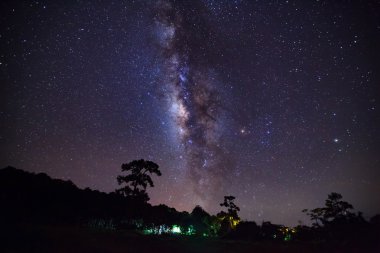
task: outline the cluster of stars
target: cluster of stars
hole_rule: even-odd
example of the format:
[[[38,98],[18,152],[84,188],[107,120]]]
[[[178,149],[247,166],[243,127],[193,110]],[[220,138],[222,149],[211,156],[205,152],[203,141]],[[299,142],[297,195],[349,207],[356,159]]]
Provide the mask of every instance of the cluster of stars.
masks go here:
[[[81,187],[89,187],[109,192],[117,188],[116,178],[122,163],[141,158],[152,160],[160,165],[163,176],[155,179],[155,188],[150,193],[152,204],[164,203],[181,210],[189,211],[199,203],[211,213],[218,212],[222,195],[234,195],[242,208],[241,215],[244,219],[265,220],[291,225],[302,219],[301,209],[322,205],[328,191],[339,192],[358,209],[368,216],[380,211],[380,203],[373,193],[378,190],[380,161],[378,157],[380,142],[378,53],[380,40],[379,3],[307,1],[218,1],[210,0],[182,1],[160,0],[156,1],[101,2],[83,1],[70,4],[41,1],[22,2],[8,1],[0,3],[0,70],[2,105],[0,109],[0,163],[2,167],[9,165],[35,172],[43,171],[54,177],[69,179]]]

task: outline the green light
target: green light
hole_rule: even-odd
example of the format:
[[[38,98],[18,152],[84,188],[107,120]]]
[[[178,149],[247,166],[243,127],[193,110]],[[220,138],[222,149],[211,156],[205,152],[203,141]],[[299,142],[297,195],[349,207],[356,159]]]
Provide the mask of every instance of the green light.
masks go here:
[[[144,228],[143,233],[147,235],[149,234],[153,234],[154,233],[153,229],[145,229]]]
[[[180,226],[176,225],[173,225],[172,229],[172,233],[181,233],[181,230]]]
[[[291,239],[291,235],[289,234],[284,237],[284,241],[290,241]]]
[[[188,228],[187,232],[184,233],[187,235],[191,235],[195,234],[195,230],[193,226],[191,224]]]
[[[146,227],[142,229],[142,233],[146,235],[155,234],[153,235],[170,234],[180,234],[190,236],[196,234],[196,231],[193,225],[189,225],[189,226],[184,228],[179,225],[174,225],[170,226],[163,224],[165,225]],[[205,233],[203,236],[207,236],[209,235]]]

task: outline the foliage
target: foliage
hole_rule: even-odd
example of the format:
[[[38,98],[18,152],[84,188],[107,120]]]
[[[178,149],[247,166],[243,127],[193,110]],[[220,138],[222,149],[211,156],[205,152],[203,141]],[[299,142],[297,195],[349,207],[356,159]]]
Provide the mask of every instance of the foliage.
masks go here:
[[[153,234],[158,233],[176,236],[196,236],[213,237],[219,235],[227,239],[253,241],[269,240],[276,241],[305,242],[348,245],[354,243],[358,246],[371,248],[380,246],[380,215],[373,216],[370,222],[366,222],[360,213],[353,213],[352,205],[342,200],[342,196],[338,194],[330,194],[324,206],[307,211],[312,219],[320,224],[314,227],[300,226],[294,229],[266,222],[260,226],[253,222],[239,221],[235,228],[231,228],[231,223],[228,217],[236,217],[239,209],[233,202],[235,198],[228,195],[220,205],[227,208],[216,216],[209,214],[198,205],[191,213],[178,211],[165,205],[153,206],[147,203],[141,205],[130,198],[126,198],[116,193],[104,193],[87,188],[79,189],[71,182],[51,178],[45,174],[37,174],[23,171],[9,167],[0,170],[0,197],[1,203],[7,203],[0,210],[0,214],[4,232],[17,226],[23,229],[26,223],[32,226],[46,224],[84,226],[93,230],[134,230]],[[359,252],[367,252],[366,248]],[[151,185],[147,182],[147,187]]]
[[[349,203],[342,200],[342,195],[334,192],[329,194],[325,202],[325,206],[313,209],[309,211],[308,209],[303,210],[311,219],[313,222],[313,237],[324,240],[345,241],[353,241],[363,237],[363,233],[369,230],[369,224],[362,216],[361,212],[356,213],[352,212],[353,206]]]
[[[228,212],[228,214],[234,217],[234,218],[238,218],[237,212],[241,210],[240,209],[233,201],[235,200],[235,197],[233,196],[224,196],[224,202],[219,205],[227,208]]]
[[[193,225],[197,235],[209,234],[210,223],[211,219],[211,215],[206,212],[201,206],[198,205],[192,210],[191,215],[191,222]]]
[[[219,205],[227,208],[227,212],[222,211],[217,214],[217,216],[221,222],[221,226],[220,231],[221,234],[225,234],[236,228],[240,221],[240,219],[238,215],[239,210],[241,209],[234,203],[235,197],[233,196],[224,196],[224,202]]]
[[[325,207],[317,208],[310,210],[306,209],[302,210],[310,217],[313,222],[313,227],[318,227],[354,218],[355,214],[349,211],[353,209],[353,206],[347,202],[342,200],[342,195],[338,193],[333,192],[328,195],[328,197],[325,202]]]
[[[128,174],[124,176],[120,175],[117,177],[118,185],[125,184],[125,186],[115,191],[124,196],[137,200],[144,202],[147,202],[149,199],[148,195],[146,191],[147,186],[154,187],[154,185],[150,175],[155,174],[158,176],[161,176],[161,172],[158,165],[151,161],[146,161],[142,159],[136,160],[126,164],[122,164],[121,168],[122,172],[127,172]]]

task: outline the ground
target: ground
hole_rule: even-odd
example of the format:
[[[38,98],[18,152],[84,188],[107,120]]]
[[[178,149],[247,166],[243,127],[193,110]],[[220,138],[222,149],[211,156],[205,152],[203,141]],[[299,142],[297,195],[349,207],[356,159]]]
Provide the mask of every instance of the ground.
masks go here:
[[[143,235],[131,230],[117,231],[106,231],[92,230],[86,227],[62,225],[38,225],[23,224],[21,225],[15,225],[2,232],[1,238],[6,240],[1,243],[5,253],[37,252],[42,253],[47,252],[64,253],[68,252],[73,253],[98,253],[108,252],[112,253],[147,252],[182,252],[186,253],[205,252],[209,253],[220,252],[232,253],[249,252],[355,252],[379,252],[375,250],[352,247],[337,246],[333,247],[321,244],[313,243],[287,242],[275,242],[271,241],[263,242],[249,242],[204,238],[169,236],[149,236]]]

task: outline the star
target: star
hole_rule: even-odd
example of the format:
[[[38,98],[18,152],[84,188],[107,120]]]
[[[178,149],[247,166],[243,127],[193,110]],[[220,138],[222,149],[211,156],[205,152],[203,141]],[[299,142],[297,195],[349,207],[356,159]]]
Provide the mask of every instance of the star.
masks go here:
[[[380,201],[372,187],[364,187],[358,179],[367,179],[372,186],[380,181],[378,151],[380,147],[380,123],[378,119],[380,75],[374,71],[380,68],[378,59],[380,35],[374,5],[355,1],[324,1],[323,5],[310,1],[287,1],[274,4],[269,1],[140,1],[114,1],[106,9],[101,1],[77,1],[75,9],[63,0],[45,7],[43,3],[21,4],[17,1],[9,1],[1,7],[0,47],[1,91],[0,126],[0,168],[10,165],[34,172],[44,172],[55,178],[72,180],[79,187],[111,192],[118,187],[116,179],[120,172],[120,165],[136,159],[150,159],[160,165],[163,175],[154,183],[155,187],[149,194],[152,205],[164,204],[189,212],[198,204],[212,214],[219,213],[222,195],[236,195],[236,200],[246,207],[241,210],[242,219],[261,216],[256,222],[267,220],[293,226],[303,217],[299,210],[313,207],[313,203],[320,203],[328,189],[343,193],[368,217],[380,211]],[[292,202],[292,211],[286,204]]]

